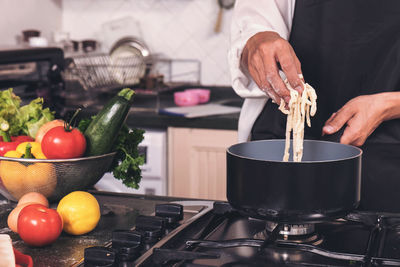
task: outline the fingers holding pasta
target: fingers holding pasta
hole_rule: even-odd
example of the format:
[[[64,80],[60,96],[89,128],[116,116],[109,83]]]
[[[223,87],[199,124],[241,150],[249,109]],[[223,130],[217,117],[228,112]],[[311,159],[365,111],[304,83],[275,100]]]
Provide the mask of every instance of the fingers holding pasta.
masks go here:
[[[249,39],[244,48],[241,59],[243,64],[247,69],[249,73],[260,89],[264,91],[269,96],[279,105],[282,98],[288,104],[290,100],[290,93],[279,74],[280,69],[284,72],[290,85],[301,93],[303,89],[301,75],[301,65],[290,44],[275,32],[266,31],[258,33]]]
[[[293,48],[288,43],[288,46],[281,45],[285,47],[277,50],[277,60],[280,64],[282,70],[285,74],[288,81],[292,88],[293,88],[301,94],[303,91],[303,82],[300,75],[301,73],[301,66],[300,62],[294,52]]]
[[[302,74],[300,62],[290,44],[275,32],[269,32],[267,31],[258,33],[251,37],[247,42],[242,53],[241,64],[246,67],[249,73],[259,88],[263,91],[275,102],[279,104],[279,108],[283,113],[287,114],[286,141],[283,161],[287,161],[289,157],[290,136],[293,132],[293,161],[301,161],[302,156],[304,132],[304,124],[306,121],[308,126],[311,126],[310,115],[313,116],[316,111],[316,94],[313,88],[304,82]],[[285,73],[286,80],[284,83],[278,71],[281,70]]]

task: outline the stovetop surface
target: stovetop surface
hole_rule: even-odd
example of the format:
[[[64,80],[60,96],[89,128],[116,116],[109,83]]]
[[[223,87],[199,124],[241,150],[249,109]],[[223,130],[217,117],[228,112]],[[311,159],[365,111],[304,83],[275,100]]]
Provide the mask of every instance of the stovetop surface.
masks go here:
[[[400,266],[400,215],[362,212],[355,212],[343,218],[315,224],[315,231],[309,234],[297,236],[276,235],[265,230],[266,222],[261,220],[244,217],[236,213],[219,214],[214,210],[206,215],[191,226],[191,231],[183,231],[171,242],[166,244],[159,249],[153,251],[153,255],[141,263],[141,266],[150,266],[160,264],[164,266],[195,266],[199,267],[212,266],[359,266]],[[182,251],[192,253],[190,259],[185,258]],[[279,228],[276,233],[282,230],[285,225],[278,225]]]
[[[178,223],[162,229],[163,234],[151,242],[140,245],[140,253],[126,261],[123,266],[190,266],[194,267],[217,266],[380,266],[400,266],[400,214],[390,214],[355,211],[345,217],[315,224],[313,232],[295,236],[281,235],[282,231],[287,229],[287,225],[278,224],[272,232],[266,221],[246,217],[229,208],[229,204],[225,202],[200,201],[190,201],[186,199],[142,196],[138,195],[97,193],[92,191],[99,201],[102,209],[102,220],[93,232],[77,237],[64,234],[52,245],[42,248],[33,248],[25,245],[16,234],[11,233],[14,246],[22,252],[32,256],[37,266],[84,266],[82,259],[87,248],[94,246],[113,247],[113,231],[118,229],[143,232],[143,229],[137,229],[138,218],[144,215],[155,218],[155,206],[173,202],[183,206],[183,216]],[[8,208],[0,212],[0,216],[7,216]],[[6,229],[4,224],[1,232],[5,233]],[[298,224],[290,227],[300,227]]]
[[[297,264],[301,265],[306,264],[347,266],[351,261],[340,262],[339,260],[334,259],[306,251],[310,247],[305,247],[300,249],[293,245],[293,247],[287,244],[296,243],[298,239],[310,240],[314,241],[304,243],[316,247],[323,250],[339,253],[353,254],[362,256],[367,251],[369,236],[371,229],[362,225],[343,222],[324,223],[315,227],[315,233],[298,238],[294,238],[279,236],[277,240],[273,244],[261,249],[257,246],[263,242],[254,242],[261,240],[254,238],[256,234],[265,230],[265,222],[244,218],[228,218],[205,239],[215,241],[239,239],[237,244],[240,244],[240,239],[253,240],[256,247],[242,246],[231,248],[215,250],[211,248],[198,248],[197,251],[206,252],[213,251],[221,254],[221,258],[217,260],[195,260],[193,263],[211,266],[247,266],[270,266],[279,265],[283,263],[290,264]],[[355,266],[357,266],[356,261],[354,261]]]

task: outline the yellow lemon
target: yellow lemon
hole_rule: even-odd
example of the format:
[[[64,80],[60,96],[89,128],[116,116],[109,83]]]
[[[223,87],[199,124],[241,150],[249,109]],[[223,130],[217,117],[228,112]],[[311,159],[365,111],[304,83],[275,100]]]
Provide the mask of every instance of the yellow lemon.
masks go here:
[[[87,192],[81,191],[74,191],[67,195],[62,198],[58,204],[57,211],[61,216],[63,220],[63,230],[68,233],[74,235],[81,235],[87,233],[91,231],[95,228],[98,223],[100,219],[100,208],[98,202],[94,196]]]

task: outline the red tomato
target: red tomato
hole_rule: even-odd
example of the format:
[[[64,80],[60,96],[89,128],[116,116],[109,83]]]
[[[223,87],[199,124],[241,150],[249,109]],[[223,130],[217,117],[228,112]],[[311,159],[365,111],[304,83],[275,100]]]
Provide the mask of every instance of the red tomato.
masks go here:
[[[44,246],[53,243],[58,237],[61,233],[63,226],[62,218],[56,210],[48,208],[46,206],[39,204],[32,204],[28,205],[22,209],[18,217],[18,232],[23,241],[28,244],[34,246]]]
[[[81,156],[85,153],[86,147],[86,140],[83,134],[77,129],[73,128],[69,131],[65,130],[64,126],[58,126],[49,130],[44,136],[41,143],[41,147],[44,154],[48,159],[61,159],[76,158]]]

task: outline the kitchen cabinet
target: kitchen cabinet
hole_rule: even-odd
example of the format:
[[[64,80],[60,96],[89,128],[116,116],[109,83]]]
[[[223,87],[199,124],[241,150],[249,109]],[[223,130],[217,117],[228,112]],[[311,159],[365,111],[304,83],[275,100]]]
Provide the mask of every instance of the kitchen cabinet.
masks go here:
[[[186,128],[168,127],[168,192],[170,196],[195,198],[219,200],[226,200],[226,149],[237,142],[237,130],[225,130]]]

